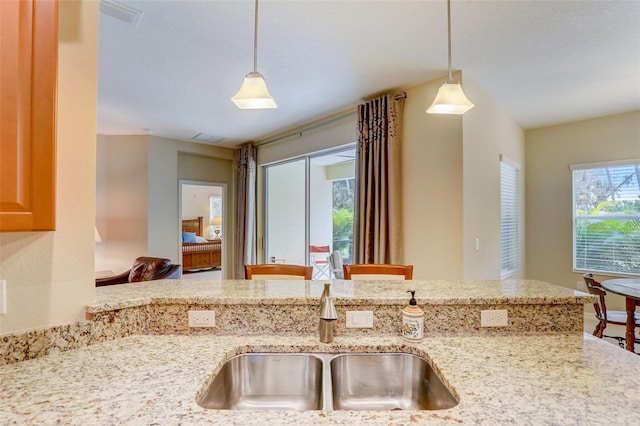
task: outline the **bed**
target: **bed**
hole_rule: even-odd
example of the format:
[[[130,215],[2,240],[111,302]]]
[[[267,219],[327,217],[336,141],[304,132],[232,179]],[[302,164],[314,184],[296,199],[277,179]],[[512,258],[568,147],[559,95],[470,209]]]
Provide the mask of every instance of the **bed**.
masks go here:
[[[221,266],[221,240],[208,240],[203,237],[203,217],[192,219],[182,220],[182,236],[183,240],[182,247],[182,265],[183,271],[190,271],[213,268]],[[193,236],[185,234],[195,234],[195,242],[186,242],[184,240],[190,241]]]

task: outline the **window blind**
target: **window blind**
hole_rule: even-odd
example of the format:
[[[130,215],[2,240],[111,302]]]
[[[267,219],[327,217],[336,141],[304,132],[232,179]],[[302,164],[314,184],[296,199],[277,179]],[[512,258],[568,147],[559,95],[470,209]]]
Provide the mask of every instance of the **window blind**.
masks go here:
[[[501,202],[501,278],[506,278],[518,271],[520,267],[519,260],[519,234],[518,211],[518,172],[519,166],[515,163],[501,156],[500,168]]]
[[[572,167],[573,197],[573,231],[574,235],[573,254],[574,270],[632,275],[640,275],[640,162],[622,164],[602,163],[590,164],[586,167]]]

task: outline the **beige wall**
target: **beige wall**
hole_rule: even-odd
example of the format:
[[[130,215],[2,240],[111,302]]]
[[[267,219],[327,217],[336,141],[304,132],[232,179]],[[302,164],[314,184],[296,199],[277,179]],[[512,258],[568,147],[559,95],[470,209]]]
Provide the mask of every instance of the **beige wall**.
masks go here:
[[[462,201],[462,173],[463,169],[462,146],[462,118],[458,116],[425,114],[427,107],[431,104],[443,80],[438,80],[408,89],[404,109],[402,157],[403,209],[404,244],[405,262],[414,265],[414,279],[462,279]]]
[[[521,165],[519,173],[519,193],[521,197],[519,208],[520,237],[519,244],[520,271],[509,278],[525,278],[525,234],[524,230],[525,218],[525,177],[524,130],[500,108],[472,79],[464,75],[464,90],[468,97],[473,100],[475,107],[463,116],[463,279],[500,279],[501,275],[500,267],[501,261],[500,248],[501,220],[500,169],[500,153]],[[476,251],[476,238],[480,244]]]
[[[96,226],[103,242],[96,243],[95,264],[96,271],[109,271],[117,274],[130,268],[134,259],[147,253],[148,234],[147,230],[148,144],[148,136],[111,136],[97,135],[96,188]]]
[[[640,158],[640,111],[526,131],[526,189],[527,205],[526,209],[527,257],[527,277],[546,281],[575,289],[577,281],[582,281],[581,274],[572,271],[572,176],[569,168],[570,164],[585,163],[636,158]],[[623,303],[621,298],[615,298],[615,306],[622,309]]]
[[[0,270],[7,282],[7,313],[0,316],[0,334],[70,323],[83,319],[86,305],[94,302],[94,242],[93,231],[95,207],[95,159],[97,64],[98,2],[60,2],[60,24],[58,66],[57,121],[56,228],[54,232],[24,232],[0,233]]]
[[[196,218],[202,215],[203,219],[203,237],[207,238],[214,235],[213,230],[214,226],[209,223],[210,209],[210,197],[222,197],[222,188],[219,186],[211,186],[197,183],[191,184],[192,181],[182,181],[181,194],[181,204],[180,211],[182,220]]]

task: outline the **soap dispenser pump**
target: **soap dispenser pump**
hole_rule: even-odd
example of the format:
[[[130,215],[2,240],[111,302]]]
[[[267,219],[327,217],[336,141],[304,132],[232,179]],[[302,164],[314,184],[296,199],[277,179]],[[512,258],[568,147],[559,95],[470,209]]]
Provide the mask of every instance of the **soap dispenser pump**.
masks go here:
[[[422,309],[417,306],[417,302],[415,298],[415,290],[411,290],[407,293],[411,293],[411,298],[408,305],[402,310],[402,335],[406,340],[413,341],[420,341],[424,336],[424,313]]]

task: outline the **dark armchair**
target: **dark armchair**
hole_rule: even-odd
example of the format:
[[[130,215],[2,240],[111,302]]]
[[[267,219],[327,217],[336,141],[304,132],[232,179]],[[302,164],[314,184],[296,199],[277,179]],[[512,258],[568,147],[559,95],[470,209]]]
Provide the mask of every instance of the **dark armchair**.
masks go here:
[[[178,264],[172,264],[170,259],[157,258],[151,257],[138,257],[135,261],[131,269],[120,274],[109,277],[96,279],[96,286],[103,286],[133,282],[148,281],[166,279],[178,279],[181,277],[182,267]]]

